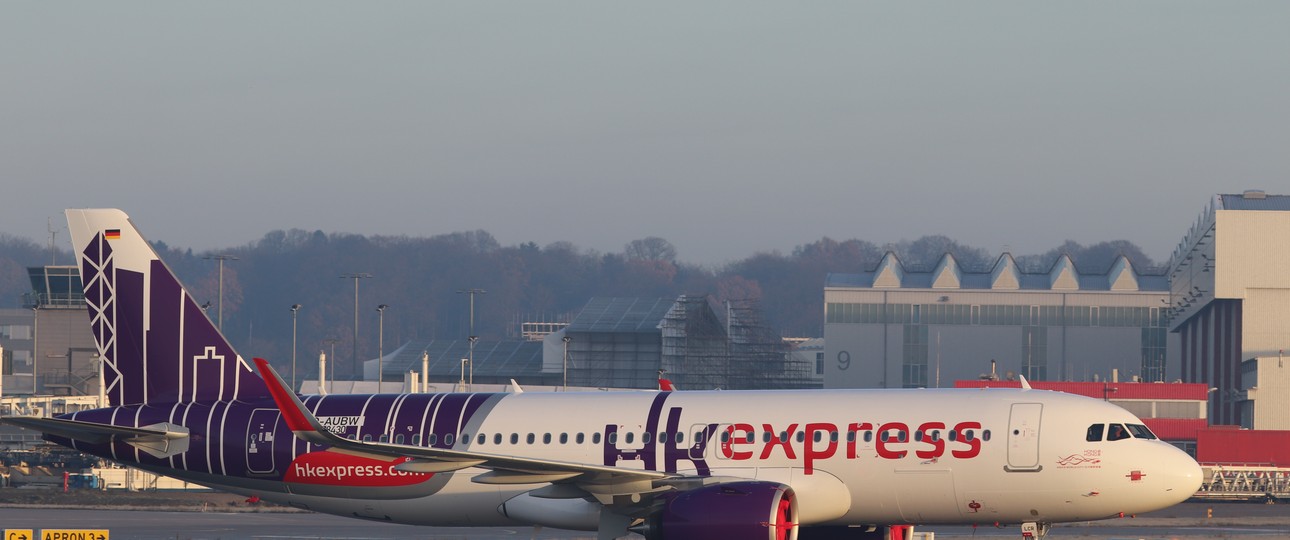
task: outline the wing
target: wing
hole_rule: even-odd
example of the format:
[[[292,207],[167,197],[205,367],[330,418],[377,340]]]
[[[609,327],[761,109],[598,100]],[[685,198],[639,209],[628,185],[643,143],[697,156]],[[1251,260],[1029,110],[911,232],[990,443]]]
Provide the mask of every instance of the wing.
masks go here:
[[[370,456],[411,458],[408,462],[398,465],[398,469],[413,472],[435,473],[478,467],[490,471],[473,478],[473,482],[487,484],[526,484],[561,483],[548,490],[553,495],[562,490],[572,496],[567,488],[574,488],[578,495],[590,494],[605,504],[611,504],[615,495],[637,495],[671,489],[673,484],[667,480],[677,475],[654,471],[624,469],[602,465],[531,458],[512,455],[485,453],[376,442],[364,442],[341,437],[324,428],[294,392],[290,391],[277,373],[264,359],[254,358],[255,362],[288,426],[298,438],[311,443],[329,446],[332,450]]]

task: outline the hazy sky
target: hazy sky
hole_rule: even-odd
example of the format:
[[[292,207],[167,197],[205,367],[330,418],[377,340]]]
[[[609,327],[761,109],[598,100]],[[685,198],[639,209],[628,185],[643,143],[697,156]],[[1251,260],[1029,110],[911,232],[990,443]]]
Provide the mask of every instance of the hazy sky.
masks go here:
[[[121,207],[151,239],[200,250],[243,245],[276,228],[423,236],[475,229],[491,231],[502,244],[565,242],[612,253],[633,239],[660,235],[675,244],[683,261],[716,264],[829,237],[885,243],[939,233],[994,252],[1038,253],[1069,239],[1084,243],[1127,238],[1163,262],[1212,195],[1256,188],[1290,194],[1290,2],[827,2],[762,4],[750,2],[308,2],[6,2],[0,12],[0,232],[45,242],[50,215],[60,227],[65,207]]]

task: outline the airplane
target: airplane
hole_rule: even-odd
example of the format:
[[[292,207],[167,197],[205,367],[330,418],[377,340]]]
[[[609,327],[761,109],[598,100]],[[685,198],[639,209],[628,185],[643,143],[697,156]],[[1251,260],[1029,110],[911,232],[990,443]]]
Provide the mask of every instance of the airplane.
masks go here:
[[[1202,470],[1188,454],[1158,439],[1133,414],[1104,400],[1031,389],[939,389],[450,393],[299,396],[264,359],[254,359],[255,370],[236,352],[122,211],[112,209],[73,209],[66,212],[92,328],[102,362],[107,407],[50,418],[4,417],[3,422],[41,431],[46,440],[144,470],[288,506],[362,519],[427,526],[527,526],[592,531],[602,540],[638,534],[650,540],[726,538],[784,540],[897,537],[909,525],[1019,525],[1023,538],[1042,538],[1054,523],[1099,520],[1165,508],[1188,499],[1201,486]]]

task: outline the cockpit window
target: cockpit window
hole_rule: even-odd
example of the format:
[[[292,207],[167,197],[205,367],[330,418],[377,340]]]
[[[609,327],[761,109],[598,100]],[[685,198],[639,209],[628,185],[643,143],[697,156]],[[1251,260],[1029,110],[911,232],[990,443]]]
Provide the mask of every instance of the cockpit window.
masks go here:
[[[1128,427],[1134,438],[1153,440],[1158,438],[1144,425],[1138,424],[1129,424]]]
[[[1105,425],[1103,424],[1094,424],[1088,427],[1086,435],[1086,441],[1091,442],[1102,442]]]
[[[1130,432],[1121,424],[1110,424],[1106,441],[1116,441],[1130,438],[1131,436]]]

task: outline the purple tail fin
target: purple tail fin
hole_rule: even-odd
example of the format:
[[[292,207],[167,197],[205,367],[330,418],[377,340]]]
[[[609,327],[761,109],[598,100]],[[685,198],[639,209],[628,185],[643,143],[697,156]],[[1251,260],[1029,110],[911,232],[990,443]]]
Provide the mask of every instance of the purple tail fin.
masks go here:
[[[113,209],[66,210],[73,245],[78,257],[92,331],[103,361],[105,392],[111,406],[184,402],[244,400],[270,397],[264,383],[238,355],[122,211]]]

